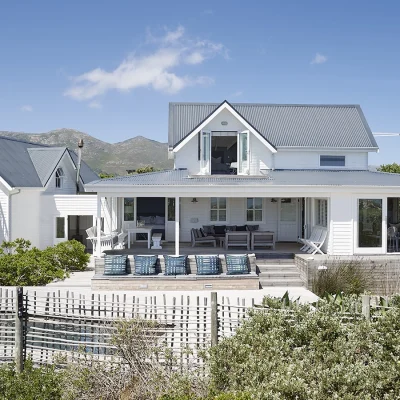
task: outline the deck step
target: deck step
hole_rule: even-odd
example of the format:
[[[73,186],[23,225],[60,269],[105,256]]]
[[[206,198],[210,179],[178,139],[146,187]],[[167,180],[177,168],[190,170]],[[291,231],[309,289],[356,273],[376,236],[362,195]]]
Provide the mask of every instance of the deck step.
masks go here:
[[[270,279],[264,280],[266,279],[260,279],[260,285],[263,287],[274,287],[272,286],[281,287],[304,287],[304,283],[301,279],[293,278],[286,278],[282,279],[274,279],[268,280]]]
[[[299,278],[300,280],[300,275],[298,271],[296,270],[284,271],[280,271],[276,270],[278,271],[270,271],[260,272],[259,275],[260,279],[264,279],[265,278],[270,279],[289,278]]]

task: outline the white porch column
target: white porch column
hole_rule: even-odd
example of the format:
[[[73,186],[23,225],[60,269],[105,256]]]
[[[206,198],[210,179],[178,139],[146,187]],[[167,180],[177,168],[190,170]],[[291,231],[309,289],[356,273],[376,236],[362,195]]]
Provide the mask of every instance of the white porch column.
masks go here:
[[[180,233],[179,229],[180,225],[180,219],[179,206],[179,202],[180,198],[179,197],[175,197],[175,255],[179,256],[179,249],[180,251],[179,245]]]
[[[96,255],[97,257],[101,257],[101,209],[102,205],[101,200],[101,196],[97,195],[97,213],[96,224],[97,228],[96,233],[97,231],[96,250]]]

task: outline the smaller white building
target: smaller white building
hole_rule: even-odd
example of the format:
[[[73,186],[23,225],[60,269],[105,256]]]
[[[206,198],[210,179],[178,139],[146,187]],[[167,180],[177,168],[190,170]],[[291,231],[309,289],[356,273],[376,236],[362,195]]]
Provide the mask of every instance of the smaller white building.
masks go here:
[[[65,147],[52,147],[26,142],[12,138],[0,137],[0,241],[11,241],[17,238],[23,238],[31,241],[32,245],[42,249],[62,241],[74,238],[88,246],[85,229],[94,225],[93,221],[97,213],[96,195],[89,195],[83,192],[83,185],[99,178],[85,162],[81,162],[79,177],[77,180],[78,157],[75,152]]]

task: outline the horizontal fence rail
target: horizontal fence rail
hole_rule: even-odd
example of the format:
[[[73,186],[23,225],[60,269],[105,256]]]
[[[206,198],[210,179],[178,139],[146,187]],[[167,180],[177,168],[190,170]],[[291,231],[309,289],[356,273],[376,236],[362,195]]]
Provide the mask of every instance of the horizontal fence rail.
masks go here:
[[[21,288],[10,287],[0,288],[0,362],[16,362],[17,369],[22,368],[24,358],[30,357],[35,364],[59,363],[60,356],[70,361],[88,355],[100,361],[124,362],[116,354],[116,348],[113,343],[112,338],[116,331],[120,320],[154,321],[146,332],[155,336],[167,348],[179,365],[204,366],[200,352],[218,343],[219,339],[231,337],[249,316],[249,311],[270,312],[268,307],[254,304],[254,300],[226,297],[217,298],[217,293],[212,292],[210,297],[178,296],[167,299],[164,294],[162,298],[154,296],[138,296],[112,293],[86,294],[72,292],[29,292],[24,295]],[[375,321],[391,308],[371,303],[371,296],[362,296],[362,307],[353,313],[343,312],[342,321],[348,323],[360,318],[365,318]],[[276,311],[284,313],[290,322],[292,310],[285,308]]]

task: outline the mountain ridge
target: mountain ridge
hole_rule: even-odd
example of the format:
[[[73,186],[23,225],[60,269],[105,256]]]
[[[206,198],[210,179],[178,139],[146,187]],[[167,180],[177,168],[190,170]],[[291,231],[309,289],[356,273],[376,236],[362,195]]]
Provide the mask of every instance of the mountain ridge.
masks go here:
[[[14,138],[34,143],[52,146],[64,146],[76,151],[78,141],[82,138],[85,144],[82,152],[82,156],[85,162],[97,173],[104,172],[109,174],[124,175],[130,170],[145,166],[150,165],[158,169],[167,169],[173,167],[173,161],[168,159],[168,144],[141,136],[132,137],[121,142],[113,143],[109,143],[96,138],[84,132],[70,128],[61,128],[42,133],[15,132],[11,131],[0,131],[0,136]]]

